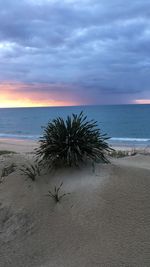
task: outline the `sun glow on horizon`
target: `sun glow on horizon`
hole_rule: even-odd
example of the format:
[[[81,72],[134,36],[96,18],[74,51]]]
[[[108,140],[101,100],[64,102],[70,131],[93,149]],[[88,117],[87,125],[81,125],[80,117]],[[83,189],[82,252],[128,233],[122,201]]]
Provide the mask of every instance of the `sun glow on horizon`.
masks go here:
[[[31,107],[45,107],[52,106],[50,107],[59,106],[72,106],[76,105],[74,102],[70,103],[72,102],[55,101],[54,100],[36,101],[38,100],[34,101],[26,98],[24,99],[13,100],[6,98],[8,99],[2,98],[0,96],[0,108],[8,108]]]
[[[6,83],[6,82],[0,84],[0,108],[5,108],[26,107],[37,107],[58,106],[74,106],[80,104],[76,101],[72,101],[71,97],[65,93],[62,93],[62,97],[58,89],[58,86],[52,86],[54,87],[52,91],[44,90],[42,92],[44,85],[38,85],[36,84],[28,85],[21,83]],[[60,84],[60,88],[61,90],[61,86]]]
[[[136,104],[150,104],[150,99],[138,99],[133,102]]]

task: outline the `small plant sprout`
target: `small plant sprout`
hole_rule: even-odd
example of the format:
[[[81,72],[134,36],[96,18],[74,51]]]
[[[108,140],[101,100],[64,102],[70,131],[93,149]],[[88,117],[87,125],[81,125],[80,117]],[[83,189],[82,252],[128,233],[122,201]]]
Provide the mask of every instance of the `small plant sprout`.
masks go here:
[[[21,173],[24,174],[33,181],[35,181],[36,177],[39,176],[40,176],[40,168],[38,164],[29,164],[31,165],[26,166],[28,165],[23,165],[22,168],[20,168]]]
[[[60,202],[61,199],[67,195],[71,193],[68,193],[60,194],[60,191],[62,187],[63,183],[63,182],[57,187],[56,185],[54,188],[54,192],[50,191],[49,190],[47,196],[51,197],[56,203]]]

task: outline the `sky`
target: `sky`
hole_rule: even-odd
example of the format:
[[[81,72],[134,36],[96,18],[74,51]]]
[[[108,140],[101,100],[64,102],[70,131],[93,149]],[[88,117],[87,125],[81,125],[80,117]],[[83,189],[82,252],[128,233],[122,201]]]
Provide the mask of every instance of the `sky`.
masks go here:
[[[0,107],[41,106],[89,105],[108,104],[135,104],[150,103],[150,0],[144,0],[70,0],[0,0]]]

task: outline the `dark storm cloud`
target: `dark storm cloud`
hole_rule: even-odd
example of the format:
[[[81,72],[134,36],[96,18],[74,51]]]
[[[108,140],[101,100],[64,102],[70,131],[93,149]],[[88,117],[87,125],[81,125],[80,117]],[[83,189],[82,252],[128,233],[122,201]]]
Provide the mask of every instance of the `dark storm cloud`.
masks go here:
[[[150,99],[149,85],[150,81],[149,69],[150,65],[150,50],[149,46],[150,40],[150,2],[146,0],[123,1],[121,0],[86,0],[80,1],[74,0],[55,1],[21,0],[23,1],[0,0],[0,55],[1,67],[0,78],[1,82],[6,81],[22,82],[27,84],[28,88],[20,88],[20,90],[32,90],[29,84],[36,83],[35,91],[41,90],[41,84],[56,84],[67,85],[67,91],[70,84],[70,90],[76,90],[73,93],[84,99],[86,103],[114,103],[131,102],[135,99],[144,97]],[[43,91],[48,92],[56,87],[48,86],[43,86]]]

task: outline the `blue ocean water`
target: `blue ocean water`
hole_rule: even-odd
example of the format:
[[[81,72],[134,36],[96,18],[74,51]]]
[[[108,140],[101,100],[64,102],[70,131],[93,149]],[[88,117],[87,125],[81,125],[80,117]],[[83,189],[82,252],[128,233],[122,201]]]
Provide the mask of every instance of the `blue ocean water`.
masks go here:
[[[111,137],[110,141],[112,144],[135,145],[141,145],[150,146],[150,105],[112,105],[110,106],[95,106],[61,107],[53,107],[31,108],[10,108],[0,109],[0,138],[30,139],[38,139],[41,134],[43,130],[41,126],[46,126],[47,122],[58,116],[65,118],[70,114],[74,113],[79,114],[82,110],[88,117],[88,119],[94,119],[97,121],[100,128],[102,132],[107,133],[109,137]]]

